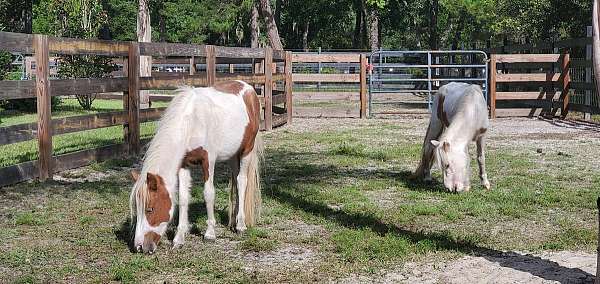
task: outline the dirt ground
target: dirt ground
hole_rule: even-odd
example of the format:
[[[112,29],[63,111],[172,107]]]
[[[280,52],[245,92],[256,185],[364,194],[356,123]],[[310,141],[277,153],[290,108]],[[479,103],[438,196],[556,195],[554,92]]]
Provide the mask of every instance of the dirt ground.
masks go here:
[[[53,185],[33,190],[26,183],[0,192],[0,216],[5,217],[0,226],[9,229],[1,235],[7,240],[0,248],[0,282],[44,282],[45,276],[57,282],[144,282],[161,283],[196,282],[209,283],[218,282],[297,283],[304,282],[357,283],[592,283],[596,271],[595,235],[572,242],[565,241],[567,249],[516,249],[512,245],[535,248],[556,230],[554,209],[569,222],[593,232],[597,230],[595,209],[586,207],[584,213],[572,212],[550,205],[536,216],[527,216],[493,221],[475,215],[448,221],[435,214],[417,216],[414,222],[393,223],[386,219],[361,220],[388,215],[355,215],[349,201],[330,202],[326,191],[350,186],[380,172],[388,175],[415,168],[417,161],[415,144],[421,144],[428,122],[424,116],[412,115],[389,119],[315,119],[295,118],[294,123],[264,135],[272,153],[284,150],[285,157],[291,160],[288,165],[275,156],[270,159],[272,173],[266,179],[264,218],[255,236],[237,236],[222,226],[217,228],[218,240],[206,244],[199,232],[190,234],[186,247],[179,251],[169,251],[169,241],[163,242],[157,255],[151,258],[130,254],[121,238],[119,224],[127,215],[127,191],[130,183],[127,173],[132,166],[102,167],[87,167],[57,174]],[[513,118],[492,120],[487,146],[491,154],[526,155],[557,181],[567,183],[572,176],[561,172],[594,171],[600,170],[600,161],[595,154],[600,152],[600,126],[572,121]],[[343,257],[363,242],[372,241],[377,250],[389,241],[410,243],[402,235],[411,235],[435,242],[437,232],[454,231],[459,239],[477,231],[478,224],[491,236],[489,243],[481,241],[474,250],[445,248],[443,244],[423,253],[389,256],[390,261],[372,265]],[[330,147],[340,145],[336,139],[348,133],[368,139],[385,154],[389,145],[404,144],[413,151],[403,162],[378,162],[360,160],[356,167],[360,170],[352,172],[353,158],[337,157],[333,163],[349,163],[338,167],[320,168],[302,161],[305,147],[317,155],[333,155]],[[360,208],[368,201],[381,211],[397,211],[403,203],[442,203],[442,198],[467,204],[469,193],[458,196],[434,191],[398,190],[400,181],[388,187],[389,179],[374,184],[375,189],[359,191],[353,206]],[[43,230],[48,233],[56,229],[60,237],[52,243],[36,232]],[[66,212],[61,206],[77,199],[75,212]],[[576,181],[578,185],[596,184],[596,176]],[[202,231],[205,220],[200,217],[195,222],[197,231]],[[390,233],[377,231],[382,225],[397,231]],[[196,215],[202,216],[202,203],[196,203]],[[354,249],[364,254],[370,255],[367,246]],[[321,207],[316,197],[325,200],[326,207]],[[378,251],[376,257],[387,256],[386,251]],[[306,190],[305,195],[292,195],[299,190]],[[91,185],[95,185],[97,193],[89,193]],[[498,196],[482,195],[487,201]],[[491,176],[492,184],[502,179]],[[372,130],[374,134],[353,134]],[[417,196],[415,200],[408,200],[409,195]],[[405,153],[398,151],[397,156],[404,157]],[[342,177],[348,171],[355,175]],[[303,182],[307,187],[294,187]],[[299,136],[307,145],[299,144]],[[350,248],[344,252],[345,241]],[[320,172],[332,168],[332,173]],[[479,188],[473,194],[483,194]]]

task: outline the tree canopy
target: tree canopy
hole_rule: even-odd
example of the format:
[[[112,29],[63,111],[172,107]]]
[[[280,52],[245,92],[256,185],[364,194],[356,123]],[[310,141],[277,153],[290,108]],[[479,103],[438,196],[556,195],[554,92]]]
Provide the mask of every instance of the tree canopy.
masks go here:
[[[389,49],[469,48],[496,45],[505,41],[514,42],[532,42],[585,36],[585,27],[591,24],[592,1],[586,0],[343,0],[335,1],[313,0],[270,0],[270,6],[283,46],[287,49],[304,49],[321,47],[325,49],[369,49],[380,46]],[[251,34],[251,9],[260,0],[150,0],[150,11],[153,29],[153,41],[200,43],[236,46],[250,46]],[[69,33],[61,33],[60,29],[65,25],[58,25],[59,17],[53,13],[62,13],[72,18],[78,14],[85,19],[77,5],[82,1],[62,0],[0,0],[0,28],[8,31],[45,33],[76,37],[88,37],[84,32],[85,21],[72,21],[76,26],[65,29]],[[102,26],[89,29],[94,32],[96,37],[120,40],[135,40],[136,34],[137,0],[99,0],[86,2],[94,3],[93,17],[106,17],[92,21]],[[258,27],[260,45],[270,44],[267,38],[268,27],[262,17]]]

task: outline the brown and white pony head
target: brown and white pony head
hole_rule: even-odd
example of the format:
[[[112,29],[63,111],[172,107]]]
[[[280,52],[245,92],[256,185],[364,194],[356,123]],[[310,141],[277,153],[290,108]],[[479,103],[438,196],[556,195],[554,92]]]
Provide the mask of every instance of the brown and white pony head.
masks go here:
[[[444,185],[447,190],[457,192],[468,191],[470,188],[470,161],[467,146],[454,146],[448,141],[441,141],[432,140],[431,143],[435,147],[435,155],[437,163],[443,174]]]
[[[133,171],[132,176],[136,182],[130,196],[130,206],[132,222],[135,216],[135,224],[134,247],[137,252],[142,252],[152,254],[156,249],[161,238],[164,234],[170,221],[173,217],[174,205],[168,189],[163,178],[159,175],[148,173],[141,175],[137,172]]]

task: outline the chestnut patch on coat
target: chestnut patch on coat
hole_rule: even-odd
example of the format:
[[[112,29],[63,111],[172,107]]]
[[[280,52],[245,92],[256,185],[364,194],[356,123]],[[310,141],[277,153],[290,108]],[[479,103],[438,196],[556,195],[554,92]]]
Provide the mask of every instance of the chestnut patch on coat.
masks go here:
[[[473,141],[477,141],[476,140],[487,132],[487,128],[481,128],[477,130],[473,138]]]
[[[148,194],[145,214],[149,224],[152,226],[157,226],[163,222],[168,222],[170,219],[171,200],[165,185],[163,178],[158,175],[147,173],[147,186]]]
[[[161,237],[160,235],[152,231],[150,231],[144,235],[144,247],[150,247],[153,245],[158,245],[159,241],[160,241]]]
[[[242,157],[247,155],[251,152],[254,147],[255,139],[259,129],[260,123],[260,110],[261,106],[257,95],[254,89],[251,89],[246,91],[243,95],[243,99],[246,106],[246,110],[248,114],[249,120],[248,124],[245,129],[239,151],[241,156]]]
[[[444,104],[445,98],[444,96],[440,94],[439,97],[439,99],[437,107],[437,115],[438,119],[442,122],[444,127],[448,127],[449,125],[449,121],[447,115],[447,114],[444,109]]]
[[[220,81],[222,82],[218,82],[212,87],[216,90],[221,92],[233,94],[237,95],[243,90],[245,86],[243,83],[236,81]]]
[[[189,167],[195,165],[201,164],[202,166],[204,183],[209,179],[209,167],[208,152],[201,147],[200,147],[188,152],[185,155],[182,163],[182,167]]]

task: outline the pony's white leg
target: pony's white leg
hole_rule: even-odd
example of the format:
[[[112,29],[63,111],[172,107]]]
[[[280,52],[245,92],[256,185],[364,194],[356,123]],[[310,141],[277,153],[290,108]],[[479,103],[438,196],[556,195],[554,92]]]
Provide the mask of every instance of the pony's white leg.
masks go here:
[[[188,207],[191,195],[190,193],[191,189],[192,181],[191,174],[189,169],[181,168],[178,173],[179,181],[179,222],[176,235],[173,241],[173,247],[175,248],[179,247],[184,244],[185,240],[185,236],[189,230]]]
[[[438,139],[442,132],[442,126],[441,122],[436,119],[438,118],[432,118],[428,127],[426,135],[423,146],[422,153],[421,161],[415,173],[415,176],[421,177],[426,181],[431,181],[431,168],[433,164],[434,153],[435,147],[431,143],[432,140]]]
[[[238,196],[238,210],[236,218],[236,232],[244,232],[247,228],[245,222],[245,212],[244,208],[246,192],[247,182],[247,176],[248,168],[250,164],[250,158],[251,157],[247,156],[240,159],[239,167],[239,171],[237,176]]]
[[[477,159],[479,167],[480,175],[480,179],[482,184],[485,188],[489,190],[491,189],[491,185],[488,179],[486,171],[485,160],[485,137],[486,136],[482,135],[477,138],[476,144],[477,146]]]
[[[207,228],[204,237],[207,240],[212,240],[216,239],[215,228],[216,222],[214,214],[215,194],[215,190],[213,182],[214,171],[214,167],[215,161],[209,161],[208,170],[208,178],[204,185],[204,197],[206,205],[207,213]]]

